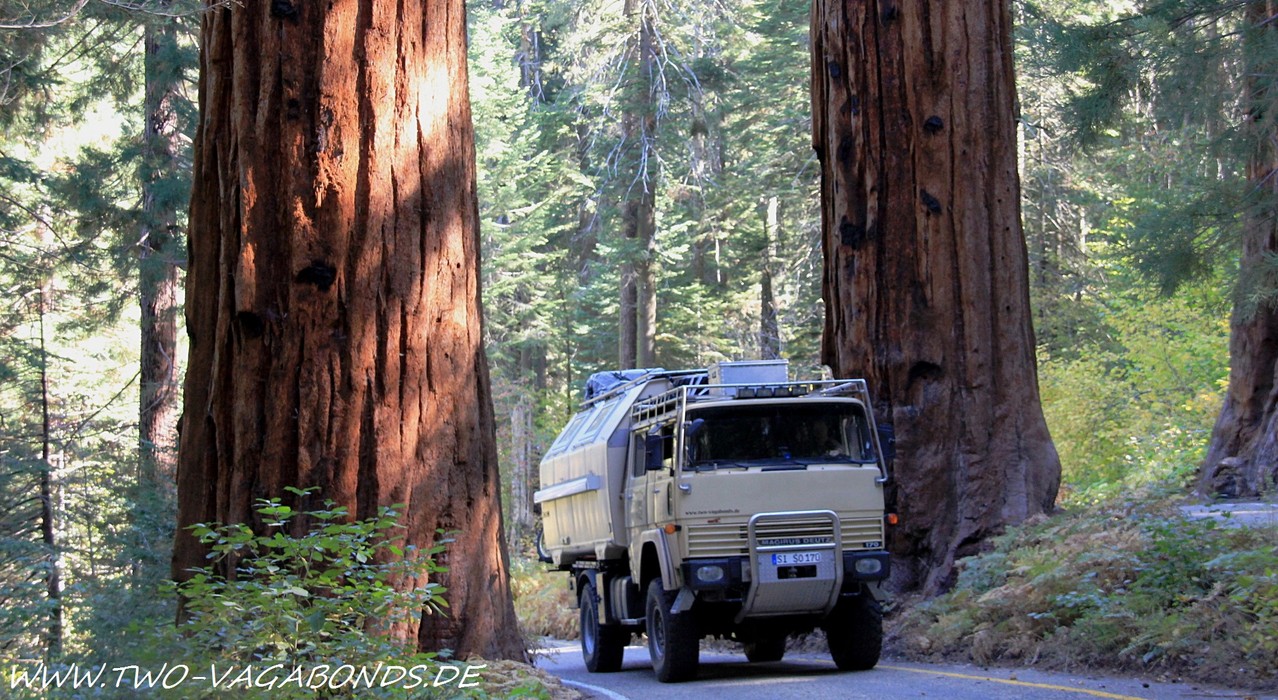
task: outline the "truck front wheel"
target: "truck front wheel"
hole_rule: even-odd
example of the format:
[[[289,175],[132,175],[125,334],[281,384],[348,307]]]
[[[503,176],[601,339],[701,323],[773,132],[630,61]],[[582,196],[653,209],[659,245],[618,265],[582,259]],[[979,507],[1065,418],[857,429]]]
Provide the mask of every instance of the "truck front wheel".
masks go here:
[[[597,603],[598,599],[594,585],[587,580],[581,585],[579,598],[581,643],[583,658],[588,671],[595,673],[615,672],[621,669],[624,653],[624,648],[630,637],[630,633],[616,626],[601,625],[599,620]]]
[[[844,671],[867,670],[872,668],[879,662],[883,636],[881,607],[869,592],[863,592],[855,597],[842,599],[831,613],[823,627],[825,631],[831,656],[839,669]]]
[[[674,613],[672,609],[676,596],[673,592],[665,592],[660,579],[653,579],[647,589],[646,620],[649,653],[659,682],[680,682],[695,678],[699,661],[699,639],[694,621],[690,612]]]

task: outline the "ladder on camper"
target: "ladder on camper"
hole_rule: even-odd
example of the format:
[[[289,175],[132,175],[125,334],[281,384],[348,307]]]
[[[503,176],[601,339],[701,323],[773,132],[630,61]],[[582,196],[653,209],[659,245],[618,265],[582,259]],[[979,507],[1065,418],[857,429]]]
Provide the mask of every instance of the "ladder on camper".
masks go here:
[[[675,419],[685,404],[711,400],[769,398],[799,398],[851,396],[860,400],[867,408],[871,408],[867,382],[863,379],[828,380],[770,383],[765,385],[745,384],[707,384],[701,383],[678,386],[653,397],[636,402],[632,409],[632,429],[640,430]]]
[[[681,407],[686,401],[689,386],[681,386],[653,397],[636,402],[632,409],[632,423],[633,429],[646,429],[654,425],[661,424],[673,419],[677,416]]]

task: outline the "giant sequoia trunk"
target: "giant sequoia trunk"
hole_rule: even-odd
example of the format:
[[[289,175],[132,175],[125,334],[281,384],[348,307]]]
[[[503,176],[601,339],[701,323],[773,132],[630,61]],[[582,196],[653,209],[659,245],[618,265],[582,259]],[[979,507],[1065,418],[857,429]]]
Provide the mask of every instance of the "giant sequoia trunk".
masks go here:
[[[179,451],[179,526],[172,570],[179,580],[204,562],[204,552],[184,528],[201,521],[252,522],[254,498],[285,495],[284,486],[319,487],[320,494],[366,517],[382,505],[402,503],[407,544],[428,548],[441,530],[458,532],[443,557],[450,610],[399,632],[415,636],[421,647],[496,657],[524,657],[511,602],[501,518],[493,416],[481,329],[473,133],[467,89],[465,19],[462,0],[398,3],[376,0],[332,3],[248,2],[210,9],[204,19],[186,313],[191,341]]]
[[[1252,496],[1273,488],[1278,480],[1278,364],[1278,308],[1270,304],[1239,304],[1235,308],[1231,322],[1230,357],[1230,382],[1201,473],[1200,491],[1230,496]],[[1278,1],[1251,2],[1247,9],[1247,33],[1244,38],[1248,57],[1247,84],[1253,119],[1249,122],[1254,148],[1247,168],[1256,204],[1244,213],[1243,248],[1240,267],[1244,292],[1278,289],[1278,277],[1271,262],[1278,253],[1278,220],[1275,216],[1278,200],[1278,152],[1275,148],[1271,91],[1275,66],[1269,57],[1278,55],[1278,29],[1271,20],[1278,12]]]
[[[1040,409],[1027,282],[1027,256],[1020,223],[1010,19],[1005,0],[937,3],[926,0],[815,0],[812,23],[814,145],[821,161],[826,320],[822,359],[840,376],[865,376],[869,381],[879,419],[894,424],[897,442],[892,493],[902,520],[889,537],[892,550],[901,557],[893,578],[896,585],[936,593],[952,583],[954,559],[976,552],[988,536],[1053,506],[1061,470]]]

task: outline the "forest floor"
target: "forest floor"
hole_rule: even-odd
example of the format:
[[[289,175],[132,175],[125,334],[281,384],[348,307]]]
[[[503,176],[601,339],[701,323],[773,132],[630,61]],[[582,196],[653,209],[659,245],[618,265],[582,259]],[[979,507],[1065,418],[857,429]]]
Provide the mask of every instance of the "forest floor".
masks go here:
[[[1278,691],[1278,639],[1271,633],[1278,621],[1278,504],[1266,501],[1185,504],[1174,498],[1106,504],[1038,519],[994,539],[989,552],[961,561],[958,584],[947,594],[931,599],[908,595],[892,597],[886,619],[888,649],[894,655],[916,661],[973,663],[983,666],[1026,666],[1055,671],[1099,670],[1141,675],[1163,681],[1227,682],[1237,687],[1261,691]]]

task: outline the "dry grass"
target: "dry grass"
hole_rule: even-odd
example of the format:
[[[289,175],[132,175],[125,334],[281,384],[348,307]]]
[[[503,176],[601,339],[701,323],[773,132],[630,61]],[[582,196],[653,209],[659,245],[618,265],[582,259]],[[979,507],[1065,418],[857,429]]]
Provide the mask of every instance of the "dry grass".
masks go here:
[[[1239,686],[1278,688],[1278,638],[1272,633],[1278,624],[1278,529],[1224,528],[1213,523],[1184,521],[1169,503],[1114,505],[1087,513],[1040,519],[997,539],[992,552],[964,561],[956,590],[933,601],[904,600],[889,623],[889,643],[897,652],[918,659],[962,659],[982,664],[1005,663],[1034,664],[1051,668],[1106,668],[1205,681],[1228,679]]]
[[[486,666],[481,675],[480,689],[488,696],[494,698],[527,697],[547,697],[553,700],[580,700],[586,696],[577,690],[564,684],[559,678],[526,664],[512,661],[488,661],[481,659],[469,659],[468,664],[482,664]]]
[[[578,632],[578,616],[572,591],[568,590],[568,577],[564,572],[547,571],[545,565],[538,562],[524,559],[512,561],[512,588],[516,611],[524,637],[531,639],[550,637],[560,639],[576,639]]]

